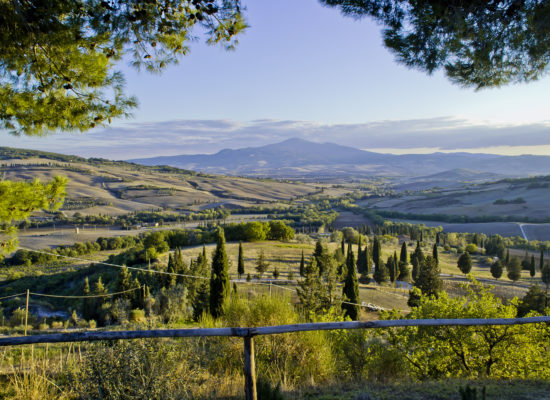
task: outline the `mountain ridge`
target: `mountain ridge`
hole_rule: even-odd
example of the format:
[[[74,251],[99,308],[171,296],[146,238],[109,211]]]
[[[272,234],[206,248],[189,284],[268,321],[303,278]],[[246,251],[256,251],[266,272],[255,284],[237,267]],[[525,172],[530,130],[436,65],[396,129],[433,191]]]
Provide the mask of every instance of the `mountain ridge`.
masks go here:
[[[284,177],[293,178],[297,177],[330,176],[388,176],[421,177],[456,169],[467,169],[473,172],[505,175],[513,177],[546,174],[550,173],[550,156],[539,156],[531,155],[509,156],[480,153],[443,153],[394,155],[368,151],[329,142],[319,143],[297,138],[292,138],[279,142],[257,147],[249,147],[238,149],[223,149],[213,154],[182,155],[132,159],[127,161],[147,165],[166,165],[204,172],[234,175]]]

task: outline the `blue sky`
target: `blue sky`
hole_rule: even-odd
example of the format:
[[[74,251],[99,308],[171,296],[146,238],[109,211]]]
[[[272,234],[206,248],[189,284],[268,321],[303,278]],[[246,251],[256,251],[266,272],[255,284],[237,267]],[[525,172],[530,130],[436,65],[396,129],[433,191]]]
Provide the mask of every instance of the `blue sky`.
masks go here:
[[[336,142],[376,151],[399,152],[445,150],[486,151],[511,154],[526,153],[550,154],[549,77],[533,83],[477,92],[452,85],[441,73],[430,75],[399,65],[382,45],[380,27],[368,19],[358,21],[342,17],[336,10],[322,7],[316,0],[246,0],[247,16],[250,27],[240,38],[240,44],[233,53],[199,43],[192,43],[190,55],[160,75],[148,75],[122,65],[127,81],[127,92],[138,96],[140,104],[132,121],[118,121],[109,130],[96,129],[85,134],[57,135],[41,139],[14,138],[0,132],[0,140],[6,145],[123,159],[151,155],[204,152],[211,153],[226,147],[267,144],[289,137],[303,137],[311,140]]]

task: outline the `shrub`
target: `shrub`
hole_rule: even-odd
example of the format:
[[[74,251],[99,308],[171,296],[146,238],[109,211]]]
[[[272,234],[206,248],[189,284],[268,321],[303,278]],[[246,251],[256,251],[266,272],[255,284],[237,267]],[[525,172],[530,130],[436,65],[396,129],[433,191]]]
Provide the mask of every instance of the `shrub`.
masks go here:
[[[130,311],[130,313],[129,318],[130,322],[135,322],[139,323],[146,322],[145,311],[141,309],[134,309]]]
[[[204,370],[198,363],[198,358],[192,342],[185,342],[186,352],[181,351],[182,343],[160,339],[154,340],[127,340],[119,341],[107,346],[101,343],[92,345],[80,369],[73,373],[72,379],[75,391],[81,399],[93,399],[106,398],[114,400],[139,399],[164,400],[194,398],[191,394],[191,387],[200,381]]]

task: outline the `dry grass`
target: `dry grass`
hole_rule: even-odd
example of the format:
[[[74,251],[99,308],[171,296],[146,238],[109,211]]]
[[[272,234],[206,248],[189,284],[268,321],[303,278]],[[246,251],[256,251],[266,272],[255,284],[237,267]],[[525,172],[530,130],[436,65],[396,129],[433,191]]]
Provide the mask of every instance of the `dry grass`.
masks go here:
[[[38,160],[18,160],[15,166],[9,166],[13,160],[7,160],[2,168],[5,178],[12,180],[35,179],[48,180],[58,175],[65,176],[69,179],[67,190],[70,199],[88,198],[99,200],[101,204],[77,210],[66,211],[70,215],[77,211],[84,215],[106,214],[111,215],[162,208],[199,210],[209,204],[220,204],[242,206],[252,205],[258,202],[272,202],[288,200],[314,192],[318,189],[311,184],[270,181],[234,177],[187,175],[149,171],[138,171],[122,164],[105,165],[95,166],[90,164],[74,162],[69,164],[54,162],[49,166],[32,164],[48,162],[44,159]]]

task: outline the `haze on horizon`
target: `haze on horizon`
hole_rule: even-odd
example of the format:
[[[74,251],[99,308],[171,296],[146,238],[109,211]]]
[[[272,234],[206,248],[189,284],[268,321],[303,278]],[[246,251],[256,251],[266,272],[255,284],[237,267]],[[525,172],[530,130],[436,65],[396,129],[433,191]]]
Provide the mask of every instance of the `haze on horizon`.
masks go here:
[[[398,154],[461,151],[512,155],[527,154],[550,155],[549,76],[533,83],[479,91],[456,87],[439,73],[429,76],[398,64],[382,45],[380,28],[368,19],[358,21],[343,17],[335,10],[322,7],[316,0],[264,2],[245,1],[250,28],[239,39],[239,45],[233,53],[209,47],[198,41],[192,45],[191,54],[161,75],[140,73],[129,67],[121,67],[127,79],[127,92],[138,97],[140,106],[132,120],[115,122],[111,128],[92,130],[85,134],[61,134],[42,138],[16,137],[0,131],[0,145],[114,159],[124,159],[183,154],[214,153],[222,149],[260,146],[296,137],[317,142],[331,142],[371,151]]]

